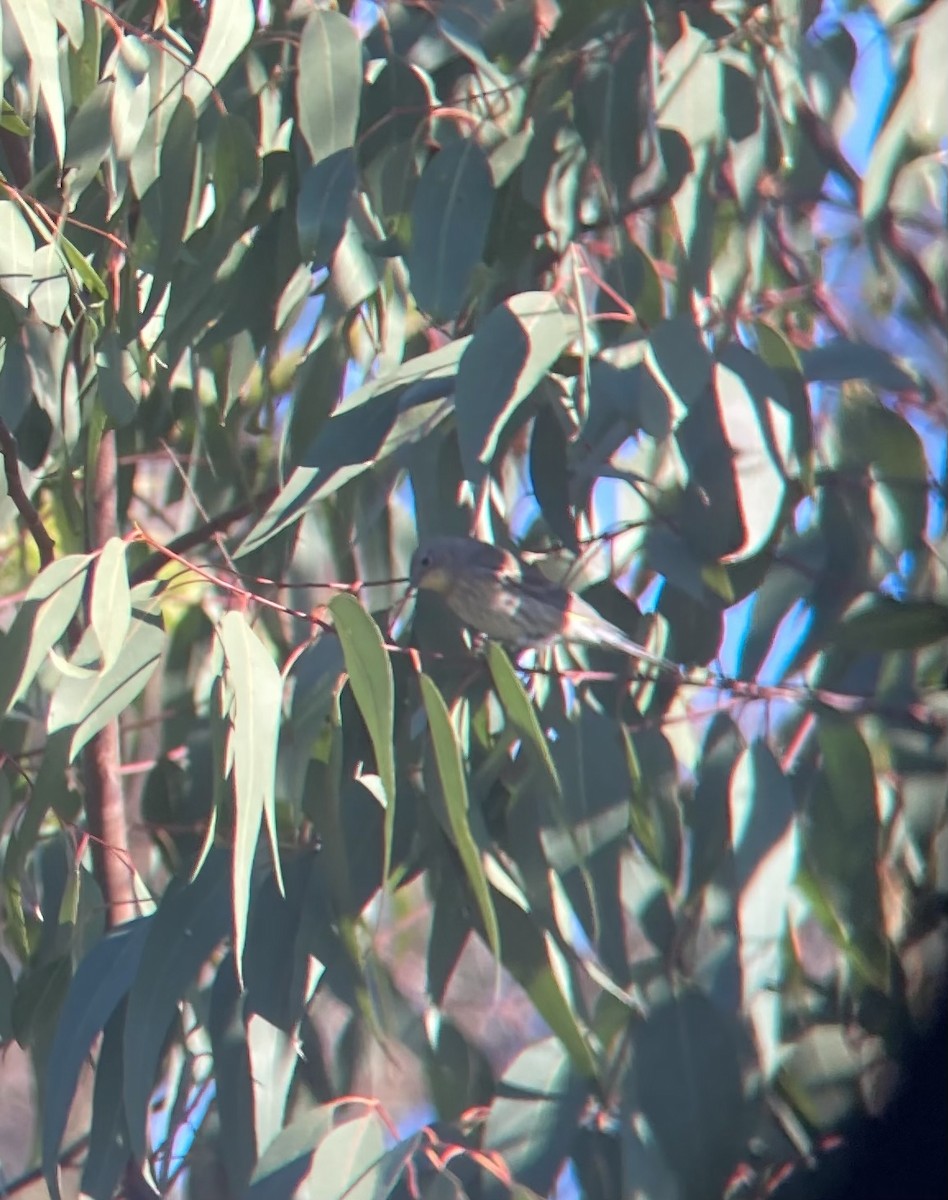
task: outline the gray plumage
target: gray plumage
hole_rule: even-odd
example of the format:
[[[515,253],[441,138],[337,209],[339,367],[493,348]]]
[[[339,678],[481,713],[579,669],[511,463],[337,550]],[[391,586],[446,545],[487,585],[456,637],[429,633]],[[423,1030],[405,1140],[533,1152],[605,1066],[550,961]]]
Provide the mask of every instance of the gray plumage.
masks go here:
[[[650,653],[597,613],[592,606],[568,590],[550,581],[540,570],[497,547],[472,538],[443,536],[428,539],[417,548],[410,567],[411,586],[437,592],[466,626],[517,651],[547,645],[558,640],[609,648],[669,671],[678,672],[677,664]]]

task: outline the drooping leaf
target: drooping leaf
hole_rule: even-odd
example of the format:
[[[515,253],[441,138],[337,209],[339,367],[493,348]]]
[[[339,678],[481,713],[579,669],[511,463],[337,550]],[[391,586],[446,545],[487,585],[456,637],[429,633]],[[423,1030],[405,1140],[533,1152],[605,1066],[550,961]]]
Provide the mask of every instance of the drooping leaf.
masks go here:
[[[124,1003],[120,1003],[106,1024],[96,1065],[89,1147],[82,1173],[82,1193],[94,1200],[112,1200],[130,1154],[122,1092],[123,1074]]]
[[[114,664],[125,640],[131,621],[131,603],[124,541],[114,536],[102,548],[94,569],[90,609],[90,618],[102,651],[102,665],[105,670]]]
[[[390,870],[396,804],[395,767],[393,747],[394,685],[391,665],[379,628],[354,596],[344,593],[333,598],[330,604],[336,630],[340,639],[351,688],[368,731],[386,800],[385,815],[383,878],[387,879]]]
[[[547,739],[540,725],[535,707],[531,702],[507,655],[499,645],[492,642],[488,648],[488,664],[496,691],[508,718],[520,734],[529,741],[548,775],[555,792],[561,792],[561,785]]]
[[[128,996],[123,1047],[124,1086],[123,1091],[129,1138],[133,1153],[141,1159],[146,1154],[146,1125],[148,1108],[162,1047],[181,998],[216,945],[226,936],[229,922],[229,873],[226,854],[212,853],[194,882],[170,885],[153,917],[148,919],[147,936],[141,952],[141,962]]]
[[[232,702],[229,740],[233,756],[232,775],[234,784],[235,830],[233,857],[233,895],[234,949],[240,979],[250,897],[250,885],[260,827],[265,817],[276,879],[283,891],[276,823],[275,775],[282,705],[283,681],[275,662],[240,612],[233,610],[225,614],[219,628]]]
[[[643,1112],[667,1165],[685,1195],[720,1195],[738,1160],[743,1143],[742,1121],[745,1108],[740,1069],[738,1026],[731,1017],[715,1006],[707,996],[695,989],[654,1004],[644,1020],[635,1026],[632,1068],[625,1080],[629,1107]]]
[[[49,0],[8,0],[6,7],[8,15],[16,25],[29,58],[31,87],[42,98],[48,119],[58,162],[62,161],[65,142],[64,105],[59,75],[58,31]]]
[[[151,918],[140,918],[109,934],[85,957],[74,975],[62,1009],[56,1034],[48,1061],[42,1129],[42,1151],[44,1175],[52,1196],[57,1200],[60,1194],[57,1165],[60,1146],[81,1070],[95,1039],[106,1025],[115,1009],[132,986],[151,923]]]
[[[468,816],[469,801],[466,775],[460,751],[446,704],[434,682],[427,675],[421,675],[422,696],[428,720],[436,766],[450,826],[451,835],[475,899],[483,923],[488,944],[496,956],[500,954],[500,935],[490,889],[481,859],[481,851],[472,834]]]

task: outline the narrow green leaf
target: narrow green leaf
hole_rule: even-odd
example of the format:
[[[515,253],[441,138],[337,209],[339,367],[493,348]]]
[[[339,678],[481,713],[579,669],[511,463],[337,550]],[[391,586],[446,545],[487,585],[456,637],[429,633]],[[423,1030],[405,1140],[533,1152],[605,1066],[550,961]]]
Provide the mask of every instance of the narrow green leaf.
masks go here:
[[[124,542],[119,537],[112,537],[102,549],[94,569],[90,609],[90,618],[101,648],[103,668],[111,667],[115,662],[122,648],[131,623],[131,607],[129,583]]]
[[[48,0],[6,0],[5,9],[16,25],[30,61],[31,82],[44,102],[58,162],[62,162],[65,139],[64,104],[59,72],[58,29]]]
[[[363,74],[361,42],[353,24],[339,12],[315,10],[308,17],[301,36],[297,69],[296,100],[300,130],[315,162],[353,144],[359,113]]]
[[[182,886],[178,880],[170,885],[153,917],[148,919],[148,929],[140,965],[129,993],[124,1036],[124,1099],[132,1154],[141,1160],[147,1152],[146,1128],[148,1107],[165,1038],[180,1001],[211,953],[227,934],[229,914],[228,892],[229,876],[225,854],[212,854],[195,881]]]
[[[387,880],[390,871],[396,800],[395,766],[393,744],[394,708],[394,685],[391,664],[379,627],[353,595],[344,592],[331,600],[330,608],[341,644],[351,688],[369,734],[386,801],[384,830],[383,879]]]
[[[232,749],[235,808],[235,827],[233,857],[233,908],[235,957],[238,965],[238,976],[242,981],[242,963],[250,898],[250,883],[261,822],[265,817],[274,869],[280,892],[284,892],[277,835],[275,800],[275,775],[282,709],[283,681],[276,663],[240,612],[233,610],[224,615],[219,630],[232,697],[230,743]]]
[[[301,516],[307,506],[328,495],[389,456],[429,436],[436,425],[448,418],[453,407],[449,399],[458,361],[470,339],[461,337],[436,350],[416,357],[360,387],[343,400],[303,455],[303,464],[292,471],[283,488],[241,544],[238,553],[242,556],[262,545]]]
[[[446,704],[437,687],[427,675],[421,675],[422,696],[428,720],[436,765],[454,842],[476,901],[484,926],[488,945],[497,958],[500,954],[500,937],[496,914],[478,846],[471,831],[468,815],[469,802],[466,775],[459,745],[455,736]]]
[[[10,103],[4,97],[0,102],[0,127],[18,136],[25,137],[29,135],[29,127],[22,119]]]
[[[153,918],[143,918],[124,925],[99,942],[80,963],[72,980],[63,1005],[47,1065],[42,1118],[42,1160],[44,1175],[53,1200],[60,1200],[57,1162],[61,1143],[81,1070],[98,1035],[102,1031],[116,1007],[132,985]]]
[[[562,788],[546,735],[540,725],[536,710],[529,697],[507,654],[497,643],[491,642],[488,647],[488,665],[498,697],[509,720],[521,735],[530,742],[547,772],[557,794],[561,796]]]
[[[33,276],[33,263],[36,246],[32,229],[15,202],[3,199],[0,203],[0,286],[11,298],[24,307],[28,306]]]
[[[584,1076],[595,1078],[599,1072],[591,1046],[590,1032],[580,1020],[563,970],[561,954],[551,934],[544,930],[536,915],[525,908],[523,898],[515,899],[499,893],[496,900],[497,922],[503,951],[502,960],[505,967],[529,995],[533,1004],[567,1051],[576,1070]]]
[[[75,615],[82,600],[90,556],[70,555],[52,562],[32,583],[8,633],[3,640],[0,658],[0,712],[6,712],[26,691],[50,650],[59,640]]]
[[[243,998],[239,988],[233,955],[229,954],[220,963],[211,988],[207,1025],[214,1062],[214,1071],[217,1084],[217,1105],[222,1134],[231,1148],[224,1159],[224,1166],[234,1194],[242,1195],[252,1172],[256,1158],[254,1140],[247,1135],[254,1125],[254,1089]]]
[[[81,1194],[93,1200],[112,1200],[130,1155],[122,1092],[125,1004],[120,1002],[106,1024],[96,1064],[89,1146],[82,1172]]]
[[[106,299],[108,295],[108,290],[103,280],[87,260],[67,238],[61,236],[59,244],[71,267],[75,271],[86,288],[102,299]]]
[[[725,1194],[727,1181],[737,1164],[742,1146],[742,1128],[748,1112],[743,1094],[739,1053],[741,1030],[734,1018],[712,1002],[704,993],[694,990],[658,1003],[635,1028],[631,1071],[626,1076],[623,1089],[634,1106],[643,1112],[680,1187],[674,1194],[693,1196],[719,1196]]]

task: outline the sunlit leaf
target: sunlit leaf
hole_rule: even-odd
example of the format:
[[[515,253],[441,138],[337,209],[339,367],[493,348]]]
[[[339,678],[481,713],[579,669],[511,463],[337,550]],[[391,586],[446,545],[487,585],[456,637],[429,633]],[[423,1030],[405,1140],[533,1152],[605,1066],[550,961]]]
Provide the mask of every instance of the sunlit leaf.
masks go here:
[[[232,700],[229,713],[235,807],[235,832],[233,856],[233,905],[235,952],[240,977],[250,899],[250,885],[260,827],[265,818],[275,872],[282,888],[275,802],[275,774],[282,706],[283,681],[275,661],[239,611],[226,613],[219,628]]]
[[[481,852],[472,834],[467,813],[469,802],[466,775],[458,744],[444,699],[431,679],[423,675],[421,679],[422,695],[429,725],[436,766],[447,811],[452,838],[472,890],[483,922],[488,943],[495,954],[500,953],[500,935],[490,890],[481,860]]]

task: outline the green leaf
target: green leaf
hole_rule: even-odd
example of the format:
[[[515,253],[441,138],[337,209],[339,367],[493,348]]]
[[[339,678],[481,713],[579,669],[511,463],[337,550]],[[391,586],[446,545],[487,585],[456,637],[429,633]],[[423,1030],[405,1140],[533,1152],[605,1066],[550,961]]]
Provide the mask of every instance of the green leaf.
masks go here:
[[[141,692],[161,660],[166,640],[160,615],[133,607],[128,633],[111,666],[105,666],[94,674],[63,675],[56,686],[51,699],[47,723],[48,732],[73,728],[68,759],[73,761],[90,739],[129,706]],[[89,629],[83,636],[70,661],[78,667],[97,667],[100,657],[99,640],[94,630]]]
[[[661,879],[669,894],[673,894],[678,885],[682,858],[682,831],[675,776],[675,761],[669,745],[664,738],[650,730],[631,731],[619,726],[631,785],[630,810],[630,827],[636,842]]]
[[[492,463],[501,435],[524,400],[532,394],[578,331],[577,320],[563,311],[554,296],[543,292],[520,293],[493,310],[480,326],[461,358],[458,369],[455,405],[458,434],[465,473],[470,480],[479,480]]]
[[[65,139],[64,109],[62,89],[60,80],[58,46],[59,36],[55,20],[48,0],[7,0],[5,7],[7,13],[16,25],[29,58],[31,82],[43,100],[50,126],[57,162],[62,162]],[[0,244],[4,240],[0,233]]]
[[[438,775],[448,816],[451,834],[483,922],[488,944],[495,956],[500,955],[500,938],[497,920],[479,849],[471,830],[468,814],[469,802],[466,775],[460,749],[445,702],[434,682],[423,674],[420,681]]]
[[[730,466],[743,528],[743,541],[724,561],[739,561],[753,557],[768,545],[775,533],[783,513],[787,490],[786,481],[793,453],[793,427],[785,408],[770,395],[755,392],[750,379],[723,363],[718,363],[713,371],[718,416],[729,451]]]
[[[871,594],[864,596],[849,608],[832,635],[832,644],[846,649],[865,652],[909,651],[922,648],[948,639],[948,606],[932,600],[898,600],[881,594]]]
[[[530,478],[535,498],[552,533],[571,549],[576,549],[576,527],[571,505],[568,442],[564,426],[556,412],[558,400],[554,399],[542,406],[534,422],[531,436],[529,462]]]
[[[386,1156],[384,1126],[374,1110],[333,1126],[339,1106],[333,1102],[311,1110],[300,1116],[278,1134],[261,1156],[246,1194],[247,1200],[280,1200],[289,1194],[306,1195],[312,1190],[302,1186],[308,1180],[321,1200],[369,1200],[373,1197],[388,1195],[390,1190],[380,1188],[379,1168]]]
[[[29,135],[29,127],[17,113],[13,106],[3,97],[0,101],[0,128],[7,130],[17,136],[25,137]]]
[[[220,83],[229,69],[248,45],[255,29],[256,17],[253,0],[210,0],[203,41],[196,61],[189,71],[184,85],[185,93],[197,111],[201,110],[213,89]]]
[[[137,416],[142,393],[140,372],[132,354],[122,343],[117,333],[110,329],[103,337],[96,357],[98,393],[106,414],[119,429],[133,422]]]
[[[141,963],[129,993],[124,1034],[124,1097],[129,1136],[133,1154],[141,1160],[146,1155],[146,1127],[148,1107],[160,1058],[170,1024],[178,1010],[178,1004],[213,950],[227,934],[229,913],[227,856],[214,852],[194,881],[183,885],[177,880],[168,887],[154,916],[148,919],[147,937],[141,955]]]
[[[91,556],[70,555],[52,562],[32,583],[9,631],[2,641],[3,651],[0,662],[0,712],[6,712],[25,693],[50,650],[60,639],[75,615],[81,603]]]
[[[146,43],[132,34],[128,34],[119,41],[119,53],[114,60],[115,86],[111,108],[112,142],[111,149],[118,162],[127,163],[136,149],[146,125],[150,108],[149,52]]]
[[[28,305],[32,286],[34,257],[36,246],[33,232],[16,203],[3,199],[0,203],[0,286],[11,298],[24,307]]]
[[[788,906],[800,859],[797,803],[790,784],[769,747],[762,741],[754,741],[737,760],[729,783],[729,806],[733,871],[736,892],[743,1007],[753,1025],[764,1075],[769,1078],[778,1065],[781,1048],[778,995],[785,976],[784,938],[789,924]]]
[[[122,1091],[123,1073],[124,1004],[120,1003],[106,1024],[95,1068],[95,1081],[92,1104],[92,1117],[88,1152],[83,1166],[81,1194],[95,1200],[112,1200],[130,1156]]]
[[[535,1042],[519,1053],[503,1074],[488,1113],[483,1135],[483,1149],[498,1155],[519,1183],[544,1196],[551,1192],[568,1155],[581,1113],[589,1097],[589,1082],[577,1074],[562,1044],[557,1038],[547,1037]]]
[[[405,259],[410,272],[412,291],[419,306],[437,322],[456,319],[468,299],[475,273],[482,260],[493,209],[494,191],[488,159],[474,140],[456,141],[435,155],[425,168],[418,182],[411,208],[412,239]]]
[[[113,537],[102,548],[94,569],[90,609],[90,618],[102,651],[102,665],[105,670],[115,664],[130,628],[132,614],[125,548],[125,544],[121,538]]]
[[[235,801],[235,829],[233,855],[233,895],[234,951],[241,980],[251,879],[261,822],[265,817],[274,869],[281,893],[283,889],[277,832],[275,800],[275,776],[282,710],[283,680],[272,657],[239,611],[233,610],[223,616],[219,629],[232,701],[230,716],[230,748]]]
[[[632,1068],[624,1081],[630,1109],[642,1111],[670,1169],[679,1181],[682,1195],[723,1196],[726,1182],[736,1166],[744,1143],[743,1122],[746,1118],[739,1057],[739,1030],[734,1020],[697,989],[654,1005],[646,1017],[634,1029]]]
[[[301,257],[317,268],[327,266],[332,260],[343,234],[357,184],[357,178],[355,154],[351,147],[346,147],[311,165],[302,175],[297,201],[297,224]]]
[[[841,382],[854,379],[862,379],[891,391],[915,391],[919,386],[917,380],[903,369],[890,354],[876,346],[840,338],[818,347],[801,351],[800,355],[804,376],[808,382]]]
[[[451,412],[451,404],[445,399],[451,392],[456,365],[469,339],[463,338],[412,359],[351,393],[338,407],[305,454],[303,464],[295,469],[268,509],[239,546],[239,556],[258,548],[300,516],[307,506],[332,493],[391,454],[424,439]]]
[[[488,665],[497,695],[509,720],[521,736],[530,743],[547,773],[556,793],[561,796],[562,788],[546,736],[540,725],[536,710],[527,693],[508,656],[498,644],[491,642],[488,647]]]
[[[70,298],[70,283],[61,251],[54,242],[36,249],[33,257],[32,274],[33,281],[29,300],[37,316],[47,324],[54,328],[59,326]]]
[[[369,734],[386,801],[385,814],[383,864],[383,878],[387,880],[390,871],[396,802],[396,788],[393,743],[394,709],[394,685],[391,664],[379,627],[353,595],[344,592],[333,598],[330,605],[336,631],[340,639],[351,688]]]
[[[363,170],[371,174],[371,164],[393,151],[406,160],[411,154],[411,145],[428,116],[432,101],[430,83],[415,66],[398,57],[387,57],[378,75],[363,89],[357,144],[359,163]]]
[[[296,79],[296,101],[300,130],[309,148],[313,161],[317,162],[340,150],[353,145],[358,119],[363,76],[362,49],[358,34],[349,20],[338,12],[315,10],[308,17],[301,36]]]
[[[71,268],[75,270],[81,281],[86,288],[102,299],[107,299],[108,291],[104,282],[87,260],[67,238],[60,237],[59,244]]]
[[[841,944],[856,972],[867,983],[884,991],[889,987],[889,951],[883,924],[878,869],[880,827],[875,772],[868,746],[857,729],[837,718],[820,719],[817,729],[822,761],[807,801],[803,826],[805,858],[840,926]]]
[[[98,943],[80,963],[72,980],[63,1005],[47,1065],[42,1116],[42,1159],[44,1175],[52,1197],[56,1200],[60,1197],[57,1163],[61,1143],[80,1074],[95,1041],[135,979],[152,918],[140,918],[110,933]]]
[[[239,987],[233,955],[229,954],[220,963],[210,990],[210,1003],[207,1025],[213,1055],[217,1094],[216,1098],[222,1133],[231,1148],[224,1161],[228,1179],[235,1195],[243,1194],[253,1170],[256,1158],[254,1139],[247,1135],[254,1125],[254,1087],[244,1010],[244,1000]]]

